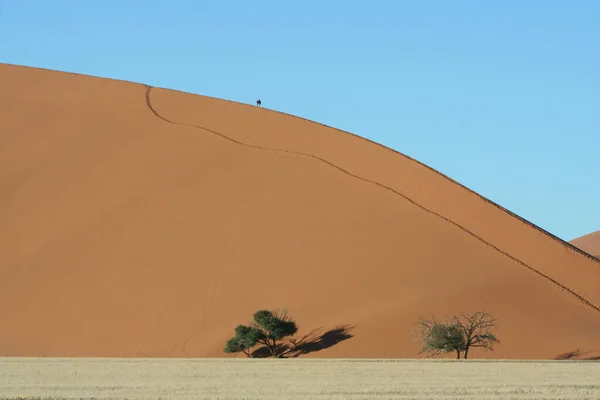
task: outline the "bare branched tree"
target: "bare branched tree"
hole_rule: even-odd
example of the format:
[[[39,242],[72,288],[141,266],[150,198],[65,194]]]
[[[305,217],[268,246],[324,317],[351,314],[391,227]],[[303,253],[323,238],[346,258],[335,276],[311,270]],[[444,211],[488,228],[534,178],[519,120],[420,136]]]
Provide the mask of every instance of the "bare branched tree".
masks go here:
[[[477,312],[473,314],[468,314],[462,313],[460,318],[455,316],[447,319],[420,319],[417,323],[414,333],[415,339],[422,344],[421,353],[426,352],[430,353],[430,357],[436,356],[442,353],[456,352],[458,360],[463,352],[464,358],[468,358],[469,349],[472,347],[480,347],[486,350],[493,350],[494,343],[499,343],[496,337],[491,330],[496,328],[496,319],[486,312]]]
[[[463,332],[465,337],[464,354],[464,358],[467,359],[469,350],[472,347],[477,347],[485,349],[487,351],[493,351],[494,347],[494,343],[499,343],[499,341],[493,333],[490,331],[497,328],[497,321],[491,314],[484,312],[477,312],[473,314],[461,313],[462,321],[457,317],[453,317],[453,321],[458,324]]]
[[[434,317],[430,320],[420,319],[414,332],[414,336],[417,341],[421,342],[422,346],[420,353],[426,352],[431,354],[427,357],[433,357],[443,353],[456,352],[458,360],[464,348],[465,342],[463,332],[457,324],[451,319],[441,320]]]

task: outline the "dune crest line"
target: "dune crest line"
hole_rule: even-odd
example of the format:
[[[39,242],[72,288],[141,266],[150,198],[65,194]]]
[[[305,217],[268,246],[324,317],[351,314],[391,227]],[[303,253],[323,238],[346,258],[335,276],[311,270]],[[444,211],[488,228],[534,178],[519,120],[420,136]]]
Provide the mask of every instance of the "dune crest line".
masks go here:
[[[164,121],[171,124],[186,126],[206,131],[241,146],[273,152],[287,153],[312,158],[324,163],[353,178],[378,186],[403,198],[424,211],[436,216],[457,227],[466,233],[531,271],[544,278],[578,299],[582,303],[600,313],[600,308],[581,295],[547,275],[515,257],[482,238],[461,225],[438,213],[423,206],[404,194],[392,188],[378,182],[367,179],[354,174],[337,165],[327,160],[311,154],[296,151],[266,147],[244,143],[216,131],[197,125],[170,120],[159,114],[153,106],[150,97],[153,86],[145,85],[145,98],[148,108],[155,116]],[[581,252],[597,262],[597,260],[581,250]],[[434,171],[431,167],[427,167]],[[488,201],[494,205],[495,203]]]
[[[369,139],[358,135],[323,123],[299,116],[280,111],[266,108],[266,110],[293,118],[305,121],[325,127],[351,136],[359,140],[367,142],[389,151],[418,164],[458,186],[498,209],[514,217],[523,223],[532,227],[543,234],[553,239],[568,250],[571,250],[597,263],[596,265],[600,266],[600,254],[593,255],[583,250],[539,226],[480,194],[452,178],[424,163],[401,152]],[[103,77],[101,79],[117,82],[123,82],[128,84],[141,85],[147,88],[151,88],[151,86],[137,81]],[[248,104],[236,101],[204,95],[202,97],[234,104],[244,107],[255,107]],[[74,72],[62,71],[64,74],[82,77],[100,78],[98,76]],[[151,107],[151,110],[157,117],[174,124],[187,125],[181,123],[169,120],[159,115]],[[175,89],[161,88],[169,91],[181,93],[189,95],[193,93]],[[53,72],[58,72],[55,70],[38,67],[28,67],[24,66],[23,68],[32,68],[44,71]],[[0,65],[13,65],[9,64],[0,62]],[[194,126],[200,129],[205,128]]]
[[[351,136],[359,140],[367,142],[394,153],[415,163],[431,171],[452,183],[462,188],[498,209],[514,217],[523,223],[530,226],[561,244],[568,250],[571,250],[595,262],[600,266],[600,255],[594,255],[587,252],[541,227],[515,213],[457,181],[441,172],[426,164],[401,152],[369,139],[347,131],[319,122],[281,111],[268,109],[268,111],[284,115],[288,117],[305,121],[325,127]],[[255,107],[248,104],[235,101],[204,95],[202,97],[234,104],[245,107]],[[166,90],[187,94],[194,94],[179,90],[164,88]]]

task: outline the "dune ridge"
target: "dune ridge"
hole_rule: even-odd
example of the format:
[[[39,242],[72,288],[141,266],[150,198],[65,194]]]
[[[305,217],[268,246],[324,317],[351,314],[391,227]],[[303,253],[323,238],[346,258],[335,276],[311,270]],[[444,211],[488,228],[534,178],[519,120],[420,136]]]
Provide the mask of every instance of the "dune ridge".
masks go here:
[[[277,110],[261,107],[264,110],[307,122],[332,130],[337,131],[376,146],[405,158],[431,171],[481,199],[522,222],[532,227],[563,245],[568,249],[580,254],[591,260],[600,264],[600,255],[593,255],[577,246],[572,243],[574,241],[567,241],[559,237],[488,198],[475,191],[443,173],[424,163],[404,153],[362,136],[326,124],[321,122],[312,120],[296,115]],[[154,86],[155,89],[160,89],[171,92],[204,97],[204,98],[233,104],[237,106],[256,108],[252,105],[232,100],[204,95],[194,94],[180,90]],[[19,68],[26,68],[37,69],[41,71],[54,72],[82,77],[99,78],[91,75],[68,71],[59,71],[41,67],[22,66],[18,65]],[[153,87],[142,82],[113,78],[101,77],[100,79],[137,85],[142,85],[147,88]],[[157,113],[148,103],[153,113],[159,118],[169,123],[192,126],[207,130],[206,128],[180,122],[172,121]],[[18,66],[12,64],[0,63],[0,65],[11,66]],[[148,94],[147,93],[146,97],[149,102]],[[226,139],[234,140],[228,137]],[[285,151],[281,149],[278,151]]]
[[[591,254],[572,243],[559,237],[536,224],[517,214],[479,193],[452,178],[440,171],[406,154],[365,137],[328,125],[324,123],[281,111],[262,106],[261,109],[286,116],[292,118],[297,119],[348,135],[403,157],[431,171],[481,199],[522,222],[532,227],[563,245],[568,249],[580,254],[600,264],[598,256]],[[240,106],[255,108],[255,106],[237,101],[205,95],[193,95],[205,97],[205,98],[229,103]],[[171,121],[159,115],[152,108],[152,112],[156,114],[159,118],[171,123],[180,124],[191,126],[201,129],[210,130],[196,125]],[[183,94],[193,94],[181,90],[158,87],[155,88]],[[279,148],[278,151],[286,151]],[[151,88],[153,86],[144,85]],[[305,153],[298,153],[301,154],[310,155]],[[252,146],[247,144],[244,145]]]
[[[595,257],[600,261],[600,230],[599,230],[577,238],[570,241],[570,243],[583,251],[587,252]]]
[[[600,254],[595,255],[588,252],[573,244],[575,239],[571,241],[567,241],[559,237],[488,198],[475,191],[443,173],[424,163],[404,153],[362,136],[326,124],[321,122],[312,120],[296,115],[277,110],[270,109],[267,107],[260,108],[270,112],[280,114],[288,117],[305,121],[328,129],[337,131],[364,141],[405,158],[431,171],[481,199],[522,222],[532,227],[563,245],[568,249],[580,254],[589,259],[598,263],[600,268]],[[74,72],[60,71],[39,67],[17,66],[21,68],[34,68],[42,71],[55,72],[76,76],[97,78],[95,76]],[[240,106],[256,108],[252,105],[232,100],[204,95],[193,94],[196,96],[200,96],[210,99],[229,103]],[[146,93],[146,100],[148,105],[153,113],[159,118],[170,123],[183,125],[196,126],[180,122],[172,121],[157,113],[152,107],[149,102],[149,92]],[[101,79],[144,86],[148,89],[153,87],[142,82],[111,78],[102,77]],[[178,90],[154,86],[155,88],[188,95],[193,93]],[[0,65],[13,66],[13,64],[0,63]],[[207,130],[207,128],[197,127],[198,128]],[[228,137],[226,139],[234,140]]]
[[[600,273],[600,263],[595,257],[551,234],[549,238],[557,238],[548,242],[544,241],[545,230],[519,216],[511,218],[515,214],[468,188],[467,194],[476,196],[464,197],[463,185],[432,168],[420,169],[423,164],[399,152],[356,135],[318,123],[316,125],[325,129],[309,129],[313,123],[303,118],[296,118],[304,123],[303,128],[296,128],[292,134],[287,134],[282,116],[287,118],[288,114],[276,112],[245,104],[238,106],[240,103],[165,89],[155,88],[153,104],[160,110],[163,117],[193,126],[193,122],[200,114],[204,120],[202,126],[234,138],[246,138],[245,142],[264,147],[273,147],[315,155],[337,165],[352,165],[355,174],[388,186],[461,226],[466,227],[477,236],[530,266],[535,265],[538,271],[569,288],[594,305],[600,304],[600,289],[588,276]],[[234,112],[242,109],[247,111],[237,113],[238,120],[244,127],[245,132],[231,129],[231,124],[219,116],[224,112]],[[433,178],[427,174],[433,170],[439,178],[434,183],[423,186],[421,181]],[[551,256],[546,257],[529,249],[542,245]],[[263,135],[263,131],[267,125],[271,132],[280,129],[281,135]],[[352,140],[356,138],[372,147],[369,152]],[[390,171],[401,170],[403,174],[382,174],[380,167]],[[465,202],[465,206],[453,207],[453,201]],[[372,158],[377,158],[378,170],[374,170]],[[340,132],[343,136],[331,137],[333,132]],[[344,149],[334,153],[330,150],[337,147]],[[485,209],[488,204],[494,205],[494,209]],[[268,125],[260,119],[269,118]],[[303,139],[304,134],[310,134],[308,139]],[[568,254],[577,254],[575,260]],[[445,202],[440,197],[449,198]],[[351,156],[351,150],[357,150]],[[523,220],[527,228],[523,229]]]
[[[239,145],[264,150],[282,152],[310,157],[327,164],[332,167],[356,179],[375,185],[400,196],[412,204],[429,213],[438,217],[455,226],[509,258],[556,285],[575,297],[584,304],[590,307],[600,313],[600,307],[592,303],[581,295],[564,285],[538,270],[504,251],[457,223],[436,212],[431,210],[416,202],[409,197],[392,188],[375,181],[356,175],[343,168],[315,155],[306,153],[276,148],[259,146],[249,144],[241,142],[214,130],[203,127],[193,124],[183,123],[170,120],[162,116],[153,106],[151,100],[151,95],[152,87],[146,84],[146,102],[151,112],[159,118],[169,123],[188,126],[209,132]],[[596,259],[567,242],[562,241],[559,237],[555,238],[594,260]],[[506,210],[490,200],[485,199],[490,203],[496,205],[499,209]],[[448,177],[440,173],[444,177],[459,185],[461,185]],[[519,219],[528,222],[520,216]],[[542,229],[530,223],[534,227]],[[434,169],[427,167],[433,171]]]

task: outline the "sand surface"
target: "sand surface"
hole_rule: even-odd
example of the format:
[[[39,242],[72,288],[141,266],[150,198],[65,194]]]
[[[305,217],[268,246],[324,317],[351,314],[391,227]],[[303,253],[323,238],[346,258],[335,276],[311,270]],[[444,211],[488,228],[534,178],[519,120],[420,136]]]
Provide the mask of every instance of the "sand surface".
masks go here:
[[[410,158],[355,136],[302,119],[251,106],[113,80],[0,64],[0,313],[4,329],[0,330],[0,356],[221,357],[224,343],[238,323],[246,323],[259,308],[287,308],[304,334],[320,327],[323,332],[343,325],[352,337],[302,357],[416,357],[420,348],[411,338],[412,325],[418,318],[485,310],[498,317],[500,343],[492,354],[474,348],[471,358],[549,358],[579,349],[587,357],[600,355],[600,263],[574,247],[547,234]]]
[[[570,241],[570,243],[584,251],[595,256],[600,259],[600,230],[595,232],[579,237]]]
[[[369,399],[461,399],[544,400],[555,399],[600,400],[600,363],[580,361],[528,362],[501,361],[483,362],[479,361],[339,360],[280,360],[164,359],[160,360],[138,359],[0,359],[0,391],[2,398],[83,399],[248,399],[332,399],[348,400]]]

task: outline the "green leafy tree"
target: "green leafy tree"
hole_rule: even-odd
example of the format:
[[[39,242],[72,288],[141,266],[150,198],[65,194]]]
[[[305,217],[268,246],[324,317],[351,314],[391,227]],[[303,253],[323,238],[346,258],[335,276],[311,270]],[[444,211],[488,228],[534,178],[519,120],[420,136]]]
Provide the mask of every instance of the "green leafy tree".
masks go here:
[[[281,346],[284,339],[289,338],[297,333],[298,327],[295,321],[287,315],[287,311],[279,312],[274,312],[267,310],[260,310],[255,313],[253,317],[253,328],[260,332],[256,341],[268,348],[272,357],[281,357],[286,350]]]
[[[254,347],[260,344],[264,346],[272,357],[281,357],[287,352],[295,350],[302,341],[294,341],[291,337],[297,333],[298,327],[295,321],[287,315],[287,311],[279,312],[275,312],[267,310],[259,310],[253,314],[253,321],[249,326],[243,325],[238,325],[235,329],[235,336],[229,339],[226,343],[224,349],[225,353],[237,353],[242,352],[249,357],[252,357]],[[292,346],[286,346],[285,339],[289,339]]]
[[[262,334],[257,328],[242,325],[238,325],[235,329],[235,336],[229,339],[226,343],[224,350],[227,353],[237,353],[242,352],[249,357],[252,357],[251,349],[258,344],[258,340]]]
[[[458,360],[460,358],[460,354],[463,350],[466,342],[462,331],[459,326],[452,321],[440,321],[435,319],[428,320],[421,319],[419,322],[417,335],[422,344],[421,352],[429,352],[433,357],[442,353],[456,352]]]
[[[456,352],[458,360],[463,352],[464,358],[468,358],[469,349],[473,347],[479,347],[488,350],[493,350],[494,343],[500,343],[491,330],[496,328],[496,319],[486,312],[477,312],[473,314],[461,314],[461,318],[455,316],[446,320],[438,320],[434,318],[430,320],[420,319],[417,324],[416,335],[416,339],[422,343],[422,347],[421,352],[427,352],[434,356],[443,353]]]

